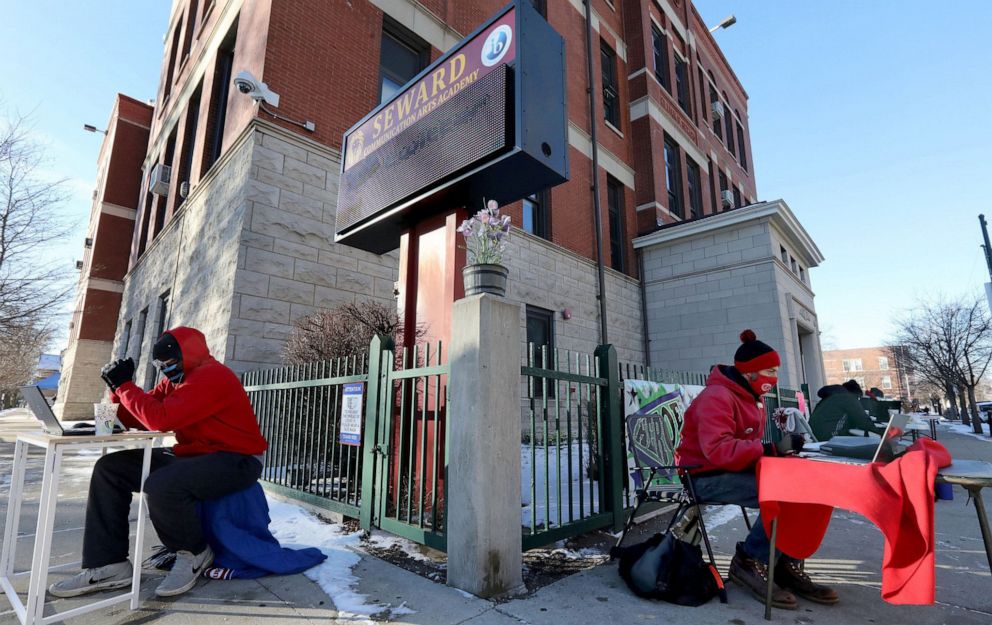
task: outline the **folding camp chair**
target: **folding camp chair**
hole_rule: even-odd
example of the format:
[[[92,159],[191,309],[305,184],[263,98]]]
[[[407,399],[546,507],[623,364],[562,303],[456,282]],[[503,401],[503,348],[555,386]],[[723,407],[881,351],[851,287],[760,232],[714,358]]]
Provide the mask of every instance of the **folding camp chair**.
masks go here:
[[[627,417],[626,422],[628,452],[633,456],[635,466],[629,469],[634,482],[637,503],[631,512],[616,546],[620,546],[629,530],[633,525],[638,511],[642,505],[648,502],[670,502],[678,506],[665,531],[671,530],[677,520],[691,509],[695,511],[700,535],[704,544],[712,571],[721,581],[720,602],[726,602],[726,594],[722,587],[722,578],[719,574],[703,518],[701,506],[696,496],[690,470],[698,467],[675,464],[674,453],[681,434],[681,424],[676,425],[675,420],[671,414],[632,414]],[[748,530],[752,529],[751,523],[744,506],[740,506]],[[702,505],[735,505],[731,504],[707,504]],[[679,436],[672,436],[677,431]]]

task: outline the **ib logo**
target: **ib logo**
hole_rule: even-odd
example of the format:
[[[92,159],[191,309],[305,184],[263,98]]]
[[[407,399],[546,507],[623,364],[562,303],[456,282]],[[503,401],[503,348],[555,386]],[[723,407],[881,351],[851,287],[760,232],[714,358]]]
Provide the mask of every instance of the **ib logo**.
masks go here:
[[[509,25],[505,24],[493,30],[488,36],[482,48],[481,59],[482,63],[487,67],[493,66],[500,62],[510,48],[512,37],[512,30]]]

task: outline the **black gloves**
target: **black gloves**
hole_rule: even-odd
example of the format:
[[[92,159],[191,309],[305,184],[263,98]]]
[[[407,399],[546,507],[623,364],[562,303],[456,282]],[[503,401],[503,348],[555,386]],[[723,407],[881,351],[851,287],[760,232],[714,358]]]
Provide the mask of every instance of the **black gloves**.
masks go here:
[[[781,456],[798,453],[803,450],[805,439],[801,434],[790,433],[792,434],[784,434],[781,440],[777,443],[766,443],[763,445],[764,449],[764,455],[769,456]]]
[[[101,371],[101,377],[112,390],[115,390],[126,382],[133,380],[135,369],[135,364],[132,358],[119,359],[104,366]]]

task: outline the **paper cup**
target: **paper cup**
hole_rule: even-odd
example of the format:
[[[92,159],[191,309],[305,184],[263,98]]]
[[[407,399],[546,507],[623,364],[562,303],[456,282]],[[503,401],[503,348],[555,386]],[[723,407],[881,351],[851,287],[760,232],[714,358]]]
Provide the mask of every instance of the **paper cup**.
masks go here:
[[[118,404],[112,404],[98,403],[94,404],[95,434],[98,436],[113,434],[114,426],[116,418]]]

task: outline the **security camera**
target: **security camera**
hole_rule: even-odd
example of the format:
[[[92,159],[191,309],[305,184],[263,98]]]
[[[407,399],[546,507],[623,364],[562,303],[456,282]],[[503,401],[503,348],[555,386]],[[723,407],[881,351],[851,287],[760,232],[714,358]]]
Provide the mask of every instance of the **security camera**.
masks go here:
[[[236,75],[233,80],[234,84],[240,93],[247,95],[256,101],[267,103],[274,107],[278,107],[279,103],[279,95],[269,90],[267,84],[256,79],[250,72],[243,70]]]

